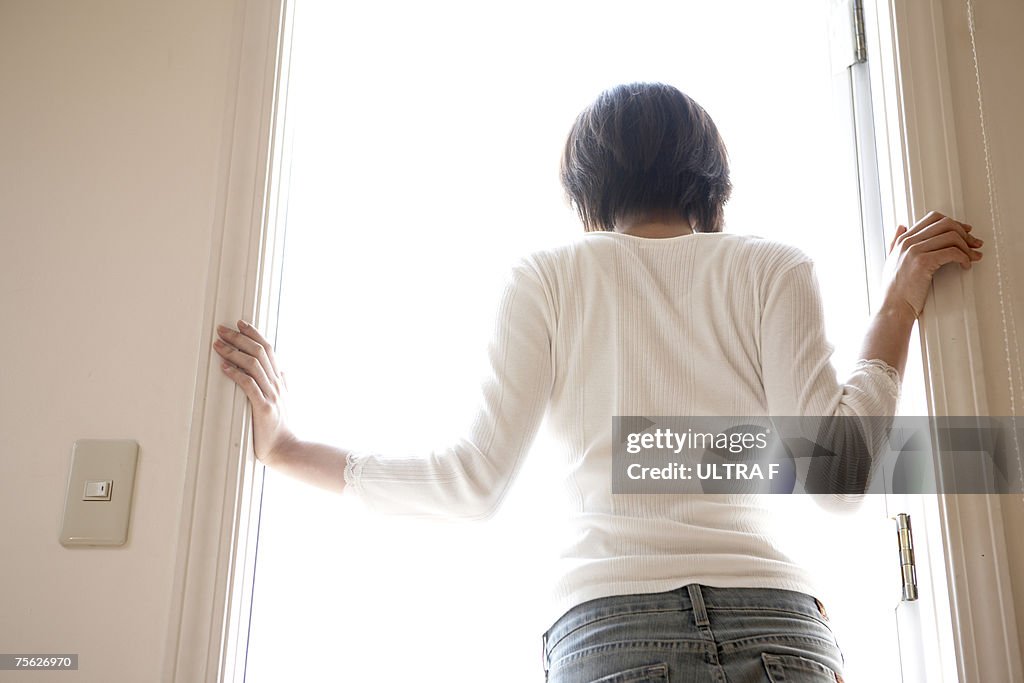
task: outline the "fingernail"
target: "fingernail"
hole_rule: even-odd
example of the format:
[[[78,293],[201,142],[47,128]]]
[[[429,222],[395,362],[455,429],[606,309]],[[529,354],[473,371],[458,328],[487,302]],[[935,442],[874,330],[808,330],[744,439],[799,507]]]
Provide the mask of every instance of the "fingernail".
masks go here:
[[[243,320],[239,320],[238,323],[240,329],[243,328],[247,328],[250,326]]]

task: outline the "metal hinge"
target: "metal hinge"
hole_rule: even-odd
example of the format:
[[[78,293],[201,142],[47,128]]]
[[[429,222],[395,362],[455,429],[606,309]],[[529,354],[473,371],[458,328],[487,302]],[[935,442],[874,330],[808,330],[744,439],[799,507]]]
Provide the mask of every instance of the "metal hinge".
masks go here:
[[[866,35],[863,0],[854,0],[853,5],[854,56],[856,63],[862,63],[867,60],[866,41]]]
[[[902,586],[902,601],[912,601],[918,599],[918,589],[916,573],[916,565],[910,516],[906,513],[899,513],[893,518],[897,523],[897,535]]]
[[[866,43],[866,29],[863,0],[831,0],[831,9],[829,30],[831,47],[831,58],[833,72],[841,71],[854,64],[866,62],[867,58]]]

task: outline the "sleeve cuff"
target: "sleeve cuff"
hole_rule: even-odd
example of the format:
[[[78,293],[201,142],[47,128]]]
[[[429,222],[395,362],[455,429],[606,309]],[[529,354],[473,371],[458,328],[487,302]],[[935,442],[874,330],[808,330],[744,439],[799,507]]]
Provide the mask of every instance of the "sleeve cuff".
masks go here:
[[[359,480],[363,463],[355,452],[349,451],[346,455],[346,461],[343,475],[347,490],[351,490],[356,493],[359,489]]]
[[[865,371],[869,374],[886,378],[886,385],[891,398],[898,400],[901,393],[901,380],[898,371],[892,366],[883,360],[877,359],[860,359],[855,364],[854,371]]]

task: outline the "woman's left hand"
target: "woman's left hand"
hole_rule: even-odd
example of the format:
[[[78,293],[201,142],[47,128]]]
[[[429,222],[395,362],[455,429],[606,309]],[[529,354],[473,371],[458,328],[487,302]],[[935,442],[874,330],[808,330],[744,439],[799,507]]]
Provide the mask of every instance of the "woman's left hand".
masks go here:
[[[214,341],[214,348],[224,360],[221,367],[225,374],[241,387],[252,407],[254,451],[257,458],[268,465],[289,445],[297,440],[287,425],[286,401],[287,387],[283,371],[278,368],[272,345],[252,326],[240,319],[237,330],[221,325],[217,329],[219,339]]]

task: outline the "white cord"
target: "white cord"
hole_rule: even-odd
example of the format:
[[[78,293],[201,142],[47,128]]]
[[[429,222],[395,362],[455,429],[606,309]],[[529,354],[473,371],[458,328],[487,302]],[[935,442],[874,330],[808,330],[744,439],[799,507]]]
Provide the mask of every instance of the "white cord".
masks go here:
[[[976,44],[973,0],[966,0],[968,27],[975,72],[981,130],[984,154],[993,240],[993,250],[995,254],[998,296],[1003,327],[1004,347],[1008,373],[1011,422],[1018,467],[1019,481],[1024,494],[1024,469],[1015,421],[1016,411],[1016,398],[1015,381],[1011,359],[1010,339],[1013,339],[1016,358],[1020,358],[1019,344],[1017,340],[1015,321],[1012,306],[1009,310],[1009,318],[1003,288],[1003,276],[1001,258],[1002,229],[999,218],[998,203],[994,180],[988,139],[985,121],[980,70]],[[1024,385],[1021,375],[1021,369],[1018,363],[1017,370],[1018,376],[1017,381]]]

